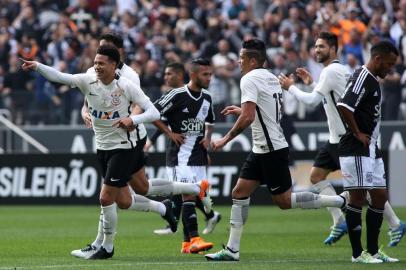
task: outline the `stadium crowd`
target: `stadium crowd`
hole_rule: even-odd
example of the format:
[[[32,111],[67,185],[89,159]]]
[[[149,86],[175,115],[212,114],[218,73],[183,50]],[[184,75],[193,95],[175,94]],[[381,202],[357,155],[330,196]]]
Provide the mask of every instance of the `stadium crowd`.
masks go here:
[[[394,71],[381,81],[384,97],[383,120],[405,119],[402,102],[406,77],[406,0],[386,0],[332,1],[310,0],[297,1],[291,0],[59,0],[0,0],[0,108],[9,109],[16,124],[82,124],[80,114],[83,98],[78,91],[71,91],[67,86],[50,83],[36,73],[25,73],[20,69],[21,63],[18,58],[40,61],[68,73],[82,73],[92,66],[100,34],[109,31],[115,31],[123,35],[127,62],[140,75],[141,87],[153,101],[159,98],[165,89],[163,78],[163,69],[169,62],[182,62],[188,66],[193,58],[202,57],[210,59],[214,68],[214,75],[208,90],[212,93],[217,122],[232,121],[218,113],[227,105],[240,103],[239,80],[241,76],[237,62],[241,41],[256,37],[264,40],[267,46],[268,67],[275,74],[293,74],[297,67],[306,67],[317,80],[322,68],[315,60],[313,41],[321,30],[331,31],[339,36],[340,47],[339,54],[340,60],[351,70],[365,63],[370,47],[381,39],[389,39],[400,49],[401,55]],[[307,108],[290,95],[285,94],[285,112],[296,121],[317,121],[326,119],[321,107]]]

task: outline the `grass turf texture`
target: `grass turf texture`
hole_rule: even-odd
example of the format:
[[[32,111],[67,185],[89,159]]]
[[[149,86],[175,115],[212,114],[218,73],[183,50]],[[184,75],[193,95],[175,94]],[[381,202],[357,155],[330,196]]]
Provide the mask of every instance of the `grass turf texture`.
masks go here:
[[[157,214],[128,211],[120,211],[114,258],[106,261],[88,261],[72,257],[69,251],[83,247],[94,239],[96,233],[99,207],[73,207],[1,206],[0,211],[0,270],[11,269],[163,269],[191,269],[195,270],[204,269],[324,269],[332,270],[337,269],[406,269],[406,238],[396,248],[384,248],[388,255],[398,258],[402,261],[394,264],[362,265],[350,263],[351,251],[347,235],[332,247],[323,245],[323,240],[328,236],[331,220],[326,210],[296,210],[282,211],[275,207],[250,207],[248,222],[244,229],[240,262],[207,262],[203,255],[180,254],[182,236],[181,227],[179,232],[173,235],[159,236],[152,234],[153,229],[162,227],[166,224]],[[220,207],[216,206],[216,210],[221,212],[223,218],[212,234],[204,236],[205,240],[214,242],[215,246],[210,252],[219,251],[222,242],[227,243],[230,206]],[[380,238],[380,244],[384,245],[388,244],[387,223],[384,221]],[[396,208],[396,212],[401,218],[406,219],[406,208]],[[203,219],[199,215],[200,232],[203,228]]]

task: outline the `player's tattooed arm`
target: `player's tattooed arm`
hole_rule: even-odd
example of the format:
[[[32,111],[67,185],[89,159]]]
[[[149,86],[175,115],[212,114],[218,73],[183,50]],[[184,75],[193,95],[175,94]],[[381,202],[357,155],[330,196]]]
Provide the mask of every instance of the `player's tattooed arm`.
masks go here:
[[[218,150],[220,149],[239,134],[251,124],[254,120],[256,111],[255,112],[256,107],[256,103],[248,101],[243,103],[241,109],[241,113],[236,122],[232,128],[225,136],[218,140],[212,143],[212,146],[213,150]]]

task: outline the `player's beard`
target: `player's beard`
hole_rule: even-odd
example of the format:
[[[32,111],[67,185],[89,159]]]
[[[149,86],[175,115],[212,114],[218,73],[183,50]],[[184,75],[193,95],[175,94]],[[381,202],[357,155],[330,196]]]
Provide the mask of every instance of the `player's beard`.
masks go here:
[[[198,86],[200,90],[201,89],[207,89],[208,87],[208,83],[206,86],[204,83],[200,78],[197,78],[196,82],[196,86]]]
[[[317,56],[316,54],[316,59],[318,63],[323,63],[329,59],[329,55],[327,54],[318,54]]]

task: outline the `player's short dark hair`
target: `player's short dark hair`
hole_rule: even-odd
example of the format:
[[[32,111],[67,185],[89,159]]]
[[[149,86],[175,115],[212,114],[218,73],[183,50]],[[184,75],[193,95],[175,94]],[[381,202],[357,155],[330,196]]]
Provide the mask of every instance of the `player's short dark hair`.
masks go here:
[[[179,62],[174,62],[167,64],[166,68],[170,68],[174,70],[176,73],[180,73],[184,74],[185,73],[185,69],[183,64]]]
[[[120,62],[120,55],[118,50],[115,46],[109,45],[102,45],[100,46],[99,46],[96,53],[99,54],[103,55],[108,56],[108,58],[116,63],[117,66]]]
[[[211,66],[211,64],[210,60],[203,58],[196,58],[191,61],[191,70],[192,72],[196,72],[198,71],[200,66]]]
[[[337,53],[338,49],[338,40],[337,35],[336,35],[333,33],[324,31],[319,33],[318,38],[321,39],[325,40],[330,47],[335,47],[335,53]]]
[[[247,40],[242,43],[242,48],[247,50],[245,52],[246,56],[250,59],[253,58],[257,61],[258,65],[262,66],[265,62],[266,58],[266,49],[265,44],[262,40],[256,39],[249,39],[251,40]]]
[[[371,52],[371,57],[373,57],[377,55],[390,55],[388,54],[393,53],[397,56],[399,56],[399,52],[398,50],[392,42],[387,40],[383,40],[381,41],[380,41],[371,47],[370,54]]]
[[[105,32],[107,33],[103,33],[99,38],[99,40],[105,40],[114,44],[118,49],[123,48],[123,39],[118,33],[114,32]]]

